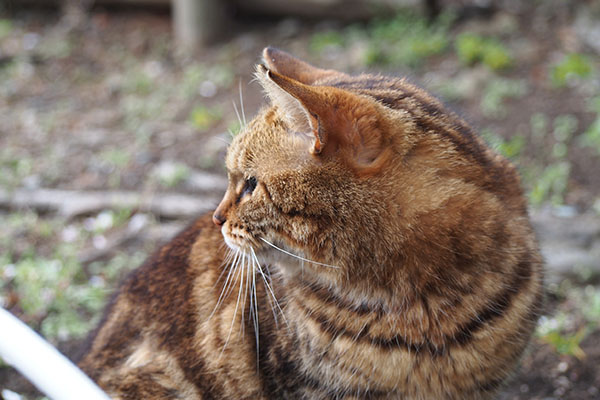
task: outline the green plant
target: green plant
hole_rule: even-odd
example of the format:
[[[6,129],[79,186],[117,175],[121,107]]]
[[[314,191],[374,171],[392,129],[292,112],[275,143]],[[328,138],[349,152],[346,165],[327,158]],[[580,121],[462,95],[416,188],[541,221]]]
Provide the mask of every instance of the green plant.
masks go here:
[[[109,148],[111,149],[104,150],[100,153],[99,158],[104,162],[112,167],[117,168],[123,168],[130,162],[131,156],[126,149],[119,148]]]
[[[586,356],[580,346],[581,341],[584,339],[589,331],[586,327],[582,327],[574,333],[566,333],[572,329],[573,322],[572,318],[564,312],[561,311],[551,317],[541,317],[536,330],[536,334],[541,341],[553,347],[558,354],[570,355],[581,359]]]
[[[575,356],[579,359],[585,358],[585,354],[580,345],[582,341],[587,335],[588,331],[585,327],[583,327],[573,334],[565,334],[558,331],[552,331],[542,336],[540,340],[552,346],[559,354]]]
[[[227,130],[232,138],[236,136],[240,132],[242,128],[242,124],[237,119],[235,120],[231,120],[228,125]]]
[[[566,161],[561,161],[549,165],[541,171],[529,171],[530,175],[527,180],[531,183],[531,189],[529,193],[529,198],[532,205],[539,206],[548,200],[554,205],[559,205],[563,204],[565,191],[566,193],[571,168],[570,163]]]
[[[572,115],[559,115],[554,119],[553,126],[553,135],[556,141],[552,149],[552,156],[560,160],[566,158],[568,150],[567,144],[577,129],[578,121],[576,117]]]
[[[151,93],[154,88],[154,84],[151,78],[143,71],[139,69],[133,69],[125,78],[123,89],[126,93],[133,93],[141,95],[147,95]]]
[[[0,40],[8,36],[12,32],[13,28],[12,23],[10,20],[6,19],[0,19]]]
[[[420,65],[426,58],[442,52],[448,45],[448,30],[454,18],[451,14],[444,14],[431,23],[424,18],[409,12],[400,13],[392,19],[375,21],[367,28],[368,42],[368,49],[365,54],[365,64],[369,65],[381,63],[395,65],[402,65],[413,67]]]
[[[590,147],[595,149],[597,154],[600,155],[600,95],[590,100],[589,105],[590,110],[596,113],[594,121],[587,128],[580,138],[580,143],[584,146]]]
[[[448,45],[448,30],[454,18],[451,14],[443,14],[436,20],[432,22],[421,16],[408,11],[398,13],[394,18],[378,19],[366,25],[355,25],[345,28],[342,32],[334,31],[319,32],[312,36],[309,43],[309,50],[314,53],[320,53],[346,47],[350,44],[361,42],[366,45],[362,53],[364,65],[382,64],[397,65],[412,67],[420,65],[426,58],[443,51]]]
[[[589,77],[592,72],[592,64],[588,57],[578,53],[572,53],[567,55],[559,62],[551,67],[550,76],[553,86],[557,87],[561,87],[571,80],[583,79]]]
[[[186,165],[181,163],[177,163],[165,162],[160,165],[155,169],[154,174],[158,181],[162,186],[169,187],[173,187],[177,185],[181,182],[188,178],[190,174],[190,169]]]
[[[537,336],[544,342],[550,345],[560,354],[574,356],[580,359],[584,358],[585,354],[580,345],[589,333],[598,328],[600,324],[600,289],[591,285],[589,285],[582,289],[568,285],[560,291],[564,294],[563,304],[570,304],[575,310],[561,310],[551,317],[541,317],[536,332]]]
[[[34,160],[27,155],[22,155],[16,152],[16,149],[12,149],[9,147],[0,150],[0,185],[7,187],[12,187],[19,186],[22,180],[32,172],[34,164]]]
[[[481,108],[484,115],[490,118],[502,118],[506,116],[507,112],[504,103],[506,99],[523,97],[528,92],[527,83],[523,80],[515,80],[503,78],[495,78],[490,81],[486,87],[484,93],[481,103]]]
[[[190,115],[190,121],[195,128],[202,132],[204,132],[211,128],[216,123],[221,120],[222,116],[221,111],[215,108],[209,108],[205,106],[196,106],[192,111]]]
[[[63,245],[58,247],[53,258],[40,257],[32,253],[25,254],[17,260],[3,259],[0,265],[0,276],[4,277],[0,286],[4,291],[10,284],[18,299],[20,307],[23,311],[24,319],[38,328],[44,336],[52,340],[65,340],[71,338],[82,337],[96,321],[95,317],[90,320],[90,315],[97,315],[104,303],[105,289],[100,286],[89,285],[78,262],[73,248],[67,245]]]
[[[589,285],[584,288],[584,289],[578,297],[577,303],[584,317],[591,328],[597,328],[600,324],[600,288]]]
[[[62,35],[49,35],[42,38],[40,45],[38,47],[40,56],[44,59],[63,59],[69,57],[72,53],[75,47],[75,38]]]
[[[333,48],[339,48],[344,46],[345,42],[344,38],[342,34],[336,31],[325,31],[316,33],[310,38],[309,45],[309,49],[311,52],[319,54],[326,50],[329,50]]]
[[[481,134],[486,140],[490,145],[493,148],[501,154],[508,158],[513,159],[517,159],[520,155],[525,145],[525,138],[521,135],[517,134],[510,138],[511,139],[506,140],[489,129],[484,129]]]
[[[487,38],[471,33],[464,33],[457,36],[455,43],[455,47],[459,60],[466,65],[472,65],[480,62],[487,66],[493,70],[500,70],[511,66],[513,60],[507,48],[498,41],[491,38]]]

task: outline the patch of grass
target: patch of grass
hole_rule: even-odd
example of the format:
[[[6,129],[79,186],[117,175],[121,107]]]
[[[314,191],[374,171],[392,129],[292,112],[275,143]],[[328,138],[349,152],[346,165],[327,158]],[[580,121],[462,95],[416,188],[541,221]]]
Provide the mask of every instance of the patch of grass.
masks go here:
[[[13,188],[20,185],[23,179],[33,172],[34,160],[30,157],[17,154],[12,148],[5,148],[0,151],[0,185],[9,188]]]
[[[544,342],[550,345],[558,354],[574,356],[581,360],[586,356],[580,345],[585,337],[600,326],[600,288],[589,285],[584,288],[577,287],[567,284],[554,294],[562,294],[564,304],[572,309],[562,309],[553,316],[540,318],[536,332],[537,336]]]
[[[16,311],[20,318],[52,342],[62,341],[82,337],[97,323],[107,295],[126,272],[139,265],[146,256],[143,252],[132,254],[120,253],[109,261],[95,262],[84,269],[78,258],[81,251],[95,235],[99,235],[112,228],[121,226],[130,220],[131,210],[105,211],[86,221],[65,226],[61,219],[48,220],[32,212],[7,214],[0,216],[0,246],[3,250],[0,254],[0,306],[9,306]]]
[[[143,71],[139,69],[134,69],[124,78],[123,89],[125,93],[134,93],[140,95],[147,95],[153,92],[154,87],[154,83],[152,79]]]
[[[365,63],[369,65],[374,64],[385,64],[414,67],[419,66],[426,58],[440,53],[446,49],[449,43],[448,30],[454,18],[449,14],[444,14],[435,21],[431,22],[421,16],[408,12],[399,14],[394,19],[376,21],[368,28],[369,42],[369,48],[366,54]]]
[[[105,163],[115,168],[124,168],[131,160],[131,154],[124,149],[120,148],[112,148],[110,149],[104,150],[100,153],[99,158]]]
[[[197,63],[189,66],[184,69],[183,76],[178,85],[178,96],[182,93],[188,99],[200,94],[206,97],[211,97],[205,95],[202,90],[203,86],[212,86],[214,89],[208,91],[210,93],[221,88],[228,88],[233,84],[235,75],[231,66],[226,64],[220,64],[213,67],[209,67],[201,63]]]
[[[231,120],[229,124],[228,125],[227,130],[232,138],[236,136],[241,132],[242,128],[242,126],[240,122],[236,119],[235,120]]]
[[[541,340],[554,348],[556,352],[562,355],[567,355],[574,356],[579,359],[585,358],[585,354],[580,345],[583,340],[589,331],[584,327],[572,334],[562,333],[558,331],[551,331],[541,336]]]
[[[455,47],[459,60],[466,65],[472,65],[478,63],[482,63],[493,70],[499,70],[507,68],[511,66],[513,62],[513,58],[507,48],[500,42],[492,38],[487,38],[471,33],[464,33],[457,36],[455,43]]]
[[[596,113],[594,120],[580,137],[580,142],[583,146],[590,147],[596,150],[596,154],[600,155],[600,95],[590,100],[589,105],[590,110]]]
[[[548,117],[543,113],[534,113],[530,119],[530,126],[532,138],[535,142],[541,142],[544,138],[546,134],[548,127],[549,122],[548,121]]]
[[[572,53],[567,55],[559,62],[551,67],[550,74],[551,82],[554,87],[564,87],[568,82],[578,80],[584,79],[590,76],[592,72],[592,65],[590,59],[584,55],[577,53]]]
[[[584,317],[591,328],[597,328],[600,324],[600,288],[588,285],[577,295],[576,302]]]
[[[562,205],[564,202],[564,195],[567,189],[571,166],[568,161],[561,161],[549,165],[541,171],[534,169],[530,171],[527,181],[531,183],[531,189],[529,193],[529,197],[530,203],[534,206],[541,206],[544,202],[549,201],[554,205]]]
[[[503,118],[508,114],[505,106],[505,100],[513,98],[520,98],[527,94],[528,89],[527,84],[524,80],[516,80],[504,78],[495,78],[489,82],[485,89],[483,97],[481,101],[481,108],[482,112],[486,117],[493,118]]]
[[[552,154],[555,159],[564,159],[567,157],[568,149],[568,143],[577,129],[578,121],[576,117],[572,115],[559,115],[554,119],[553,126],[553,135],[556,141],[552,149]]]
[[[222,112],[215,108],[211,108],[204,106],[196,106],[192,111],[189,118],[191,123],[195,128],[201,132],[206,132],[218,122],[222,119]]]
[[[119,227],[123,225],[128,221],[132,214],[132,210],[125,208],[117,210],[103,210],[95,216],[86,218],[83,225],[85,230],[94,234],[102,234],[114,227]]]
[[[88,269],[94,278],[93,279],[99,282],[106,282],[106,287],[112,287],[123,278],[125,274],[142,264],[144,260],[147,256],[145,252],[140,251],[130,255],[123,253],[119,253],[109,260],[105,262],[94,262],[89,265]]]
[[[160,119],[165,119],[170,117],[166,110],[169,99],[165,93],[155,91],[151,96],[141,96],[134,94],[130,94],[122,97],[119,108],[123,114],[124,129],[134,134],[136,143],[140,146],[146,145],[150,140],[152,135],[152,131],[147,125]]]
[[[189,177],[191,171],[187,165],[181,163],[171,162],[164,162],[155,168],[153,175],[162,186],[169,187],[174,187]]]
[[[73,39],[68,36],[60,35],[62,36],[53,35],[49,35],[43,39],[38,47],[40,56],[45,59],[63,59],[69,57],[72,53],[75,47]]]
[[[443,14],[435,21],[431,22],[421,15],[408,11],[398,13],[392,18],[376,20],[367,25],[353,25],[341,31],[327,31],[314,34],[309,43],[309,50],[314,53],[320,54],[344,48],[357,42],[364,42],[366,46],[363,52],[363,63],[367,65],[382,64],[386,65],[415,67],[420,65],[426,58],[444,51],[449,44],[448,33],[449,28],[454,18],[451,14]]]
[[[506,140],[489,129],[484,129],[481,134],[486,140],[490,145],[493,148],[501,154],[506,157],[513,160],[518,159],[525,145],[525,140],[524,136],[518,134]]]
[[[11,21],[7,19],[0,19],[0,40],[10,35],[13,29],[12,21]]]
[[[325,31],[316,33],[311,37],[308,46],[310,51],[317,54],[320,54],[325,51],[330,51],[335,48],[342,48],[345,44],[344,36],[340,33],[336,31]]]
[[[40,257],[33,253],[24,254],[18,260],[13,260],[9,257],[4,258],[0,266],[0,275],[4,278],[1,285],[3,290],[7,290],[9,284],[18,298],[18,305],[23,311],[24,319],[38,329],[47,338],[54,340],[64,340],[81,337],[87,333],[96,320],[90,319],[90,315],[96,315],[104,305],[105,290],[101,287],[89,285],[76,258],[74,248],[68,245],[62,245],[57,248],[55,255],[51,257]]]

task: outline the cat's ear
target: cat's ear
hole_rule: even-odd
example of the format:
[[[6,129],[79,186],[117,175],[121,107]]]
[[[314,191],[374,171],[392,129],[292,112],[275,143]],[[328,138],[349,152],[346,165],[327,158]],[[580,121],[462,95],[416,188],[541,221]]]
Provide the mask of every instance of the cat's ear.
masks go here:
[[[319,133],[318,121],[315,115],[312,114],[299,99],[276,83],[272,78],[276,74],[268,69],[263,65],[258,65],[256,71],[255,75],[273,105],[278,107],[282,112],[283,117],[289,125],[292,131],[304,135],[308,138],[312,138],[312,132],[317,140],[313,152],[320,153],[321,144],[319,138]]]
[[[263,51],[263,61],[266,67],[270,70],[305,84],[311,85],[322,79],[335,76],[342,76],[346,74],[333,70],[321,69],[313,66],[281,50],[271,47],[266,47]]]
[[[257,69],[257,77],[274,105],[281,109],[291,126],[292,130],[314,138],[311,152],[316,155],[327,156],[336,153],[349,157],[356,164],[364,166],[368,165],[378,157],[383,149],[383,136],[380,128],[383,123],[377,103],[372,100],[335,87],[307,85],[259,65]]]

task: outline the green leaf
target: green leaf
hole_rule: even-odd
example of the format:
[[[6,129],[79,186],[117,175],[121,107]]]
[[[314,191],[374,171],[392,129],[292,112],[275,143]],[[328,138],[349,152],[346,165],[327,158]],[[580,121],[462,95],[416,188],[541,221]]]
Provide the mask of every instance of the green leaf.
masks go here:
[[[551,71],[550,75],[553,86],[558,87],[564,86],[569,80],[583,79],[589,77],[592,72],[592,66],[588,57],[578,53],[571,53],[563,58],[563,60],[551,67]]]

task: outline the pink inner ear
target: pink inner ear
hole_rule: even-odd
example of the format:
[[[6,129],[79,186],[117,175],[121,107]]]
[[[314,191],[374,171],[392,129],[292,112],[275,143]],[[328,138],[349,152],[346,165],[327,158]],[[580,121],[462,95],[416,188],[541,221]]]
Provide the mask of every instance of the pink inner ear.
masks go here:
[[[302,107],[302,113],[307,120],[315,139],[311,153],[325,157],[338,153],[342,154],[352,163],[358,166],[368,165],[379,156],[382,150],[382,134],[378,127],[379,111],[374,101],[335,87],[307,85],[283,75],[275,71],[266,70],[265,74],[269,82],[299,102],[295,107]]]

